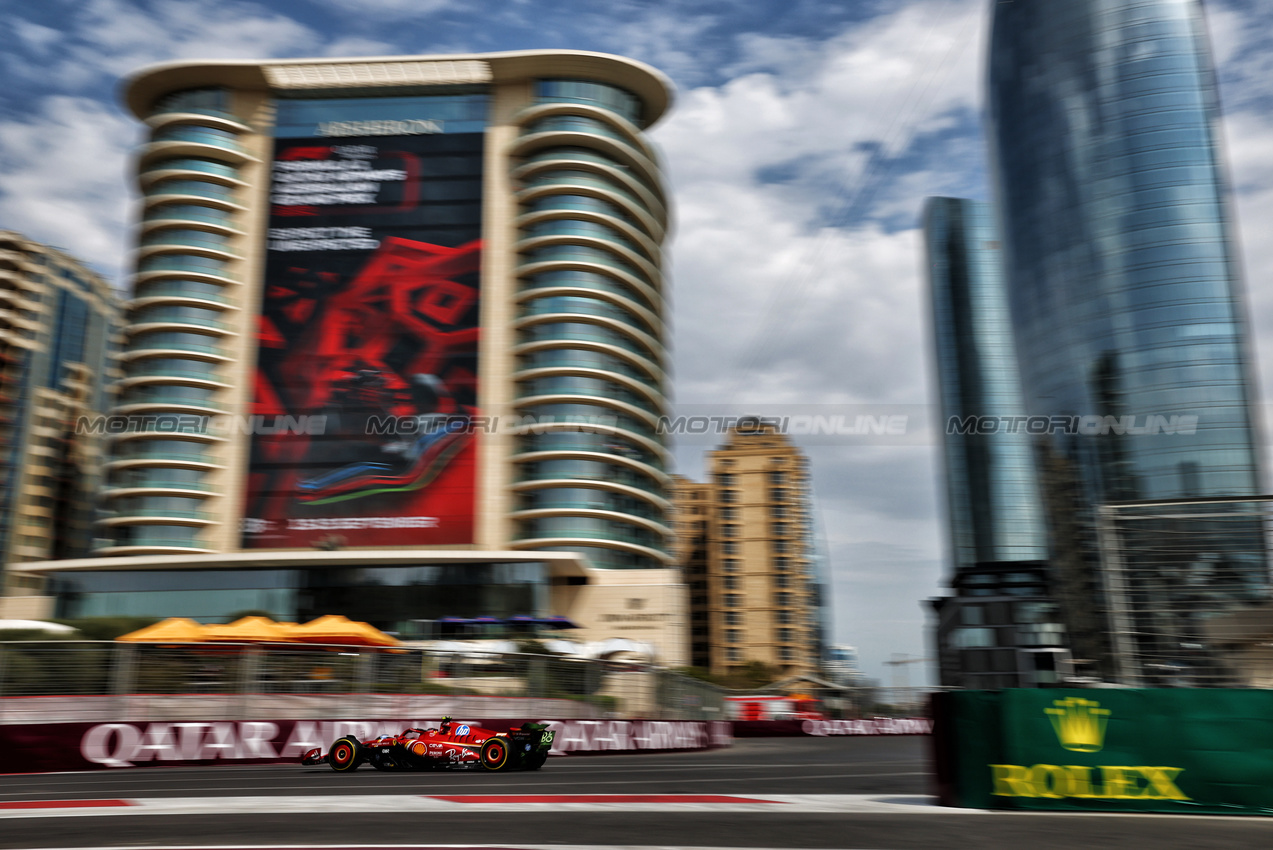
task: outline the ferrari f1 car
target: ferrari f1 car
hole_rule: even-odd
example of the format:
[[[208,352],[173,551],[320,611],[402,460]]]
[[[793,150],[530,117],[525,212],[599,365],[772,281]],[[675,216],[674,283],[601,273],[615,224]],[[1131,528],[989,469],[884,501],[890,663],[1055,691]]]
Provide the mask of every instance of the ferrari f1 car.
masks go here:
[[[545,763],[555,735],[545,724],[526,723],[507,732],[497,732],[444,718],[439,729],[409,728],[399,735],[382,736],[363,742],[352,734],[336,739],[325,756],[319,748],[311,749],[302,756],[301,763],[307,765],[327,763],[336,771],[352,771],[365,762],[380,770],[425,770],[452,767],[480,766],[491,771],[510,769],[537,770]]]

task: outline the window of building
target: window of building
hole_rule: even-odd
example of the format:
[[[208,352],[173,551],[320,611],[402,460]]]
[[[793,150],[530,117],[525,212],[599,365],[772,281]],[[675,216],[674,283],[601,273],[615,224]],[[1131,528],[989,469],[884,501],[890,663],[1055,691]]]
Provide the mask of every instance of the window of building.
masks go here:
[[[784,646],[779,648],[779,656],[782,661],[794,661],[796,656],[794,647]]]
[[[789,588],[790,576],[786,574],[779,574],[774,577],[776,587],[783,588]]]
[[[741,607],[742,603],[742,595],[734,593],[724,594],[724,603],[726,607],[734,608]]]
[[[723,537],[734,537],[738,536],[739,525],[726,524],[721,526],[721,532]]]
[[[742,631],[738,629],[728,629],[725,631],[726,643],[736,644],[741,642]]]
[[[787,570],[790,565],[790,559],[786,556],[776,556],[773,561],[775,569],[780,570]]]
[[[228,103],[229,99],[227,90],[219,88],[205,88],[180,91],[166,95],[158,99],[152,107],[152,114],[183,112],[229,116]]]
[[[792,594],[788,592],[780,592],[775,595],[775,604],[781,607],[785,607],[791,605]]]
[[[781,539],[773,541],[773,547],[775,552],[788,552],[791,547],[790,541]]]
[[[731,506],[720,508],[720,518],[723,520],[733,520],[738,518],[738,508]]]
[[[793,630],[789,628],[780,628],[778,631],[778,640],[782,643],[787,643],[792,642]]]
[[[780,624],[791,624],[793,621],[793,616],[791,612],[787,611],[778,611],[775,615],[776,622]]]
[[[789,524],[783,521],[778,521],[773,523],[773,534],[776,536],[785,536],[789,534]]]
[[[726,656],[728,661],[735,662],[742,660],[742,654],[741,649],[734,647],[729,647],[726,651]]]
[[[723,580],[725,589],[734,590],[740,589],[740,577],[733,575],[726,575]]]
[[[737,501],[738,492],[734,490],[721,490],[719,496],[721,503],[733,503]]]
[[[743,624],[743,616],[742,612],[731,611],[724,613],[724,621],[726,625],[739,626]]]
[[[786,473],[782,471],[771,471],[769,474],[769,481],[772,487],[782,487],[786,482]]]
[[[989,628],[962,628],[952,631],[951,636],[951,645],[960,648],[993,647],[995,643],[994,638],[994,630]]]
[[[735,476],[731,473],[717,473],[717,482],[720,487],[727,488],[735,486]]]
[[[787,490],[780,488],[772,488],[770,494],[772,502],[785,502],[787,499]]]
[[[732,558],[727,558],[721,560],[721,568],[723,572],[729,573],[738,572],[739,570],[739,560]]]
[[[771,511],[772,516],[776,518],[781,518],[786,517],[788,513],[787,506],[782,504],[777,504],[772,506]]]
[[[696,626],[692,628],[692,635],[696,637],[705,637],[709,635],[709,630],[707,626]]]
[[[737,542],[730,540],[722,541],[721,549],[724,554],[737,554]]]

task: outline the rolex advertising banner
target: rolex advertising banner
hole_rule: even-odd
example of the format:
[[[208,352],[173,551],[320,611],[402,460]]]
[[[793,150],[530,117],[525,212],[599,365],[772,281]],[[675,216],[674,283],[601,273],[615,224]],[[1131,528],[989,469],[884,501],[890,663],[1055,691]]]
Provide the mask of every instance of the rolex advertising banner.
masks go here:
[[[280,100],[272,169],[269,228],[261,306],[243,548],[270,548],[471,544],[475,495],[475,429],[471,425],[477,414],[482,178],[486,98],[480,94],[445,96]]]
[[[941,804],[980,808],[1125,812],[1273,814],[1273,691],[1208,689],[1103,689],[1081,690],[1019,689],[999,691],[968,691],[937,694],[934,699],[934,747]]]

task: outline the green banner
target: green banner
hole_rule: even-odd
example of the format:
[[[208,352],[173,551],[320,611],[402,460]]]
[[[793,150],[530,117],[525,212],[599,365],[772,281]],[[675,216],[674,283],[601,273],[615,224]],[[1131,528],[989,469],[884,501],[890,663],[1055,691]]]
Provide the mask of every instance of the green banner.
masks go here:
[[[964,807],[1010,809],[1249,814],[1273,814],[1273,691],[1204,689],[1155,690],[1143,689],[1021,689],[992,692],[968,691],[939,694],[934,702],[937,766],[943,804]]]

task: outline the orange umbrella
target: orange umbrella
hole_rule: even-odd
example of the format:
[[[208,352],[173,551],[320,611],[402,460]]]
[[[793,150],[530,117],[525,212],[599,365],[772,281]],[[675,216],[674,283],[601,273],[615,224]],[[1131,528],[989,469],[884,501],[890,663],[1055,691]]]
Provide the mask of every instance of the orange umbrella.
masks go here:
[[[204,626],[188,618],[170,618],[133,632],[117,637],[117,641],[140,642],[195,642],[204,640]]]
[[[294,627],[291,639],[311,643],[319,643],[372,646],[397,646],[402,642],[364,622],[352,621],[342,615],[326,615],[308,623]]]
[[[293,633],[296,628],[295,624],[285,623],[277,623],[267,618],[256,616],[248,616],[227,625],[215,625],[204,627],[204,640],[215,641],[261,642],[289,642],[293,640]]]

